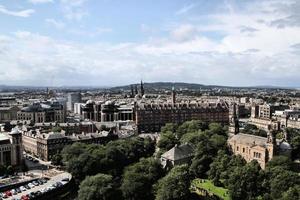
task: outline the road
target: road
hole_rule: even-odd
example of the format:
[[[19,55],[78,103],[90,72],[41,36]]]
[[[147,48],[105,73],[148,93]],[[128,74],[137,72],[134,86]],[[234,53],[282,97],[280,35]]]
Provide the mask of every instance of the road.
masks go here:
[[[11,200],[15,198],[21,198],[21,196],[28,194],[32,192],[40,191],[44,188],[49,187],[53,184],[59,181],[60,181],[65,178],[69,178],[70,181],[71,179],[71,175],[69,173],[65,172],[62,173],[57,175],[56,175],[52,177],[51,178],[48,182],[42,185],[35,186],[35,187],[25,191],[22,191],[22,192],[12,196],[13,197],[8,198],[8,200]]]

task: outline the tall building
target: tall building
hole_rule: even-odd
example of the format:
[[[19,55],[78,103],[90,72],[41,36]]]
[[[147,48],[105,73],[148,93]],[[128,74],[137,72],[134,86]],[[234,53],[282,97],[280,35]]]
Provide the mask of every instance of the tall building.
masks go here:
[[[238,133],[239,131],[239,123],[237,113],[237,107],[236,103],[232,103],[234,104],[230,105],[229,110],[229,134],[234,134],[234,135]]]
[[[141,97],[143,97],[144,93],[145,94],[143,81],[141,79],[140,90]]]
[[[23,153],[22,138],[22,134],[17,128],[13,128],[11,132],[8,132],[0,133],[0,165],[9,166],[9,165],[14,166],[19,166],[22,164],[23,160]]]
[[[171,93],[172,99],[172,104],[174,105],[176,102],[176,92],[174,87],[172,87],[172,95]]]
[[[229,113],[227,105],[219,103],[214,104],[200,103],[179,103],[175,104],[163,103],[159,104],[145,103],[141,103],[136,105],[135,112],[136,117],[135,117],[137,128],[138,126],[138,132],[159,132],[162,126],[163,126],[167,123],[181,124],[187,121],[194,120],[200,120],[204,122],[215,122],[223,124],[228,124],[229,120]]]
[[[75,93],[70,93],[68,94],[67,103],[67,109],[68,111],[72,111],[73,113],[74,109],[74,103],[81,103],[82,99],[81,98],[81,93],[79,92]]]

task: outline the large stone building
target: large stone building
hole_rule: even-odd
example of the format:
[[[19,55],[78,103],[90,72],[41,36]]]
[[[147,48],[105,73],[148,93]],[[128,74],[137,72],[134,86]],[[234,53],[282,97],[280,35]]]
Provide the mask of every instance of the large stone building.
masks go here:
[[[103,122],[124,121],[133,121],[134,119],[134,107],[131,105],[127,105],[117,104],[113,101],[99,102],[95,102],[91,100],[88,100],[82,110],[82,114],[84,119],[87,119],[92,121]]]
[[[63,105],[62,105],[58,102],[38,102],[23,108],[18,112],[17,113],[17,119],[20,120],[28,120],[34,123],[53,122],[64,122],[65,120],[65,111]]]
[[[12,120],[17,120],[17,112],[20,111],[20,108],[16,106],[8,106],[4,107],[0,107],[0,123],[9,122]]]
[[[140,132],[159,132],[162,126],[163,126],[167,123],[171,123],[180,124],[187,121],[194,120],[200,120],[204,122],[215,122],[223,124],[228,124],[228,117],[229,111],[226,103],[211,103],[213,104],[205,103],[163,103],[159,104],[145,103],[141,103],[136,106],[136,116],[135,118],[139,133]]]
[[[239,133],[238,123],[235,122],[238,120],[235,116],[236,116],[236,110],[234,105],[232,105],[232,111],[233,115],[231,117],[229,129],[229,135],[228,144],[232,152],[236,155],[240,155],[248,162],[255,160],[259,163],[262,169],[265,169],[266,163],[272,159],[276,155],[280,155],[282,154],[289,155],[291,150],[291,146],[287,143],[286,139],[276,140],[274,132],[271,125],[268,126],[268,137],[263,137],[247,134]]]
[[[14,129],[10,132],[8,132],[0,133],[0,165],[9,166],[9,165],[14,166],[19,166],[22,164],[23,160],[23,153],[22,138],[22,134],[18,129]]]
[[[78,142],[90,144],[94,143],[95,144],[104,144],[119,137],[114,133],[105,131],[92,133],[85,133],[69,135],[68,136],[63,133],[52,132],[48,133],[42,133],[37,130],[31,130],[23,133],[23,141],[24,151],[38,157],[43,160],[48,161],[56,154],[60,152],[66,145],[69,145],[75,142]]]

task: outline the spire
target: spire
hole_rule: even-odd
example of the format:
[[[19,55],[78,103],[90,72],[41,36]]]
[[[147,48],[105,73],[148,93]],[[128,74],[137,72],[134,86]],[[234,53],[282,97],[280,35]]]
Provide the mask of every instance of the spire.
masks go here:
[[[133,85],[131,85],[131,95],[132,99],[134,96],[134,92]]]
[[[141,96],[145,95],[144,94],[144,90],[143,81],[141,79],[141,85],[140,86],[141,92]]]
[[[229,133],[234,134],[238,134],[239,132],[239,122],[237,114],[236,103],[232,103],[234,104],[230,106],[229,111]]]
[[[175,105],[176,101],[176,93],[174,85],[172,88],[172,94],[171,92],[172,98],[172,104]]]
[[[138,88],[136,84],[135,86],[135,95],[139,94],[138,93]]]

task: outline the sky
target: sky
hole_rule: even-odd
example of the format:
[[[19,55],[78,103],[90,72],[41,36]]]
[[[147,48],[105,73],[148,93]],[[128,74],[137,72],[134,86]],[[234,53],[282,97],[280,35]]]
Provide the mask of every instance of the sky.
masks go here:
[[[0,0],[0,85],[63,86],[112,86],[136,83],[142,79],[146,82],[162,81],[200,83],[210,85],[249,86],[267,85],[293,87],[300,87],[300,0],[294,0],[114,0]]]

